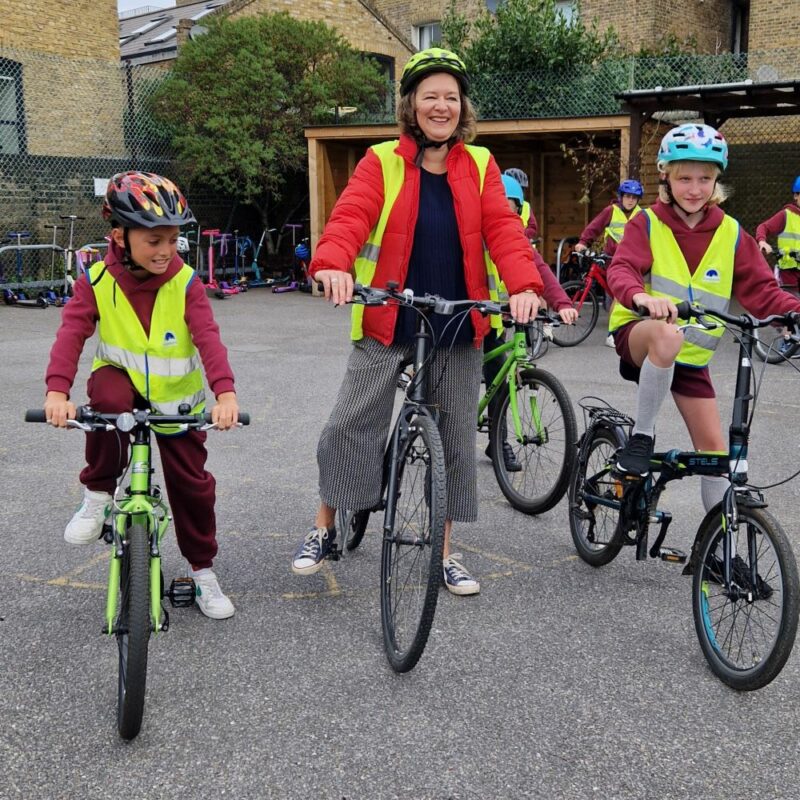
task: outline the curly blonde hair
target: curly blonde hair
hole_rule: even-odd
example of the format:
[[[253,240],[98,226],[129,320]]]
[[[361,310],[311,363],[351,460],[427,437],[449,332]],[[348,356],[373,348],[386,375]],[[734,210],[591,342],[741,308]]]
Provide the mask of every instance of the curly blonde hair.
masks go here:
[[[396,116],[401,132],[410,136],[419,141],[425,138],[417,123],[414,100],[416,95],[417,87],[412,91],[401,97],[397,105]],[[458,124],[453,134],[453,138],[466,143],[472,142],[477,137],[477,116],[473,105],[467,96],[460,92],[461,110]]]
[[[702,164],[706,169],[706,174],[713,177],[716,181],[713,193],[708,201],[709,206],[719,205],[727,199],[728,191],[718,180],[722,173],[718,165],[709,162],[689,161],[678,161],[668,162],[658,161],[657,168],[664,182],[670,175],[677,178],[682,174],[684,166],[688,164]],[[666,204],[671,204],[672,200],[667,186],[662,182],[658,191],[659,200]]]

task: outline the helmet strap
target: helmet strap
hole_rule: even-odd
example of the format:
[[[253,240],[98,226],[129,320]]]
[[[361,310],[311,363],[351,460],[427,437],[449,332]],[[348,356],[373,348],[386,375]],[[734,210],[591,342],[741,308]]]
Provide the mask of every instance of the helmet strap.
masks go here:
[[[128,270],[135,269],[141,269],[141,267],[133,261],[130,248],[129,235],[129,229],[126,225],[123,229],[124,252],[123,250],[123,264]]]
[[[438,149],[446,145],[450,145],[456,141],[455,137],[451,137],[450,139],[443,141],[437,141],[431,140],[426,137],[422,137],[419,141],[419,149],[415,161],[415,166],[420,167],[424,158],[425,150],[429,148]]]

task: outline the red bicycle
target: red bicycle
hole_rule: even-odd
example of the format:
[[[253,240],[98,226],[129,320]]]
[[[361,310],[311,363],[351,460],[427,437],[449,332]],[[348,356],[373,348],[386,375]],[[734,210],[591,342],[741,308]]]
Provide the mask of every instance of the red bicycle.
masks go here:
[[[595,286],[599,286],[609,297],[610,293],[606,277],[606,267],[611,257],[604,253],[584,252],[572,252],[567,263],[575,267],[581,278],[565,282],[562,287],[572,302],[579,315],[574,324],[560,326],[552,331],[554,344],[564,347],[572,347],[585,340],[591,333],[596,325],[599,313],[599,303]]]

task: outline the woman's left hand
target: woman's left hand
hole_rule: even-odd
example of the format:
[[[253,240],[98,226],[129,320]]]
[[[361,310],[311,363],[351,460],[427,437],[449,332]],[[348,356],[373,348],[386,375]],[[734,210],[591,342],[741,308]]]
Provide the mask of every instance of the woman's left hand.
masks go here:
[[[540,306],[540,299],[531,289],[514,295],[509,298],[510,312],[515,321],[524,324],[530,321],[537,313]]]
[[[570,307],[566,307],[568,308],[561,309],[558,314],[562,322],[566,324],[572,324],[577,321],[579,315],[577,309]]]

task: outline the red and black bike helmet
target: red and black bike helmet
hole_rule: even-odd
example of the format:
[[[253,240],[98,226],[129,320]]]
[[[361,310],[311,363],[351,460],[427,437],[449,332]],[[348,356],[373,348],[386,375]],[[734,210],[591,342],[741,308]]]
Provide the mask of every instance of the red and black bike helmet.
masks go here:
[[[130,171],[114,175],[109,181],[102,210],[103,217],[114,224],[127,228],[169,226],[179,226],[196,222],[183,194],[171,180],[152,173],[135,171]]]

